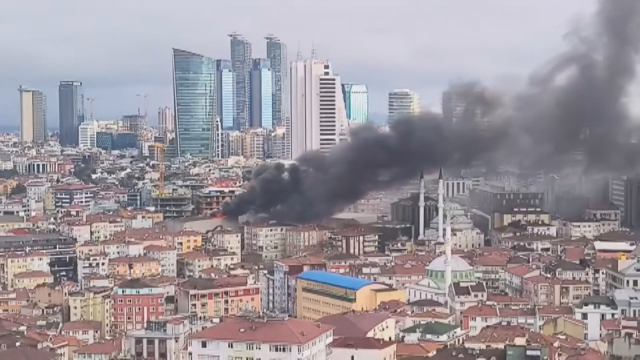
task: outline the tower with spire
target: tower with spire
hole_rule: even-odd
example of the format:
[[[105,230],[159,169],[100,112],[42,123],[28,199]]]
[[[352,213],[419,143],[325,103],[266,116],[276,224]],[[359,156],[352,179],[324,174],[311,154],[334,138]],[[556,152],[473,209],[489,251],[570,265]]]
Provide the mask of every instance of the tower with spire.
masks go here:
[[[424,240],[425,238],[424,232],[425,228],[424,220],[425,216],[425,189],[424,174],[421,170],[420,176],[419,199],[418,206],[419,204],[419,235],[418,240]]]
[[[441,167],[439,171],[438,184],[438,205],[437,203],[438,211],[438,237],[437,242],[441,245],[444,241],[444,233],[443,229],[444,221],[444,187],[443,172]]]

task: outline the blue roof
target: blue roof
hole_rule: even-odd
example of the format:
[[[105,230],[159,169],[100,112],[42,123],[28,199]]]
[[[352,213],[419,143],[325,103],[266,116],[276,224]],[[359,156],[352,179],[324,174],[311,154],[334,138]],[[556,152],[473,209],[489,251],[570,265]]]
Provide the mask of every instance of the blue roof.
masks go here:
[[[311,271],[306,271],[298,275],[298,278],[305,280],[312,281],[328,285],[342,288],[350,290],[358,290],[367,285],[374,284],[375,282],[359,278],[346,276],[324,271],[310,270]]]

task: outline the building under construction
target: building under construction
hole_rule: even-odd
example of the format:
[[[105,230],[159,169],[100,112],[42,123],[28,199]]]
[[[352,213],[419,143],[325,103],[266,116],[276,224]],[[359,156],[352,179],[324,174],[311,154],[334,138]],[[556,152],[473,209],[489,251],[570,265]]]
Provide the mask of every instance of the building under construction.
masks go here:
[[[190,190],[171,186],[154,188],[151,195],[151,203],[154,208],[163,214],[165,218],[173,218],[184,217],[192,215],[194,208],[192,204],[192,194]]]
[[[195,194],[196,210],[199,215],[212,215],[221,210],[224,202],[232,200],[240,193],[244,192],[243,188],[235,187],[230,188],[228,187],[210,187],[208,188],[198,190]]]

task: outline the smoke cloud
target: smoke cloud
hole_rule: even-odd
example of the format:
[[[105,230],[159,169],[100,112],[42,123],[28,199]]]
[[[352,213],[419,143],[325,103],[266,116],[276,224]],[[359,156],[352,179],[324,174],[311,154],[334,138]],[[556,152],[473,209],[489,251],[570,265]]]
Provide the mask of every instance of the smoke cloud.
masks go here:
[[[540,170],[552,168],[552,161],[579,151],[583,154],[589,169],[614,170],[637,166],[636,153],[625,138],[634,130],[624,100],[630,84],[636,78],[636,65],[640,43],[640,0],[602,0],[588,30],[576,29],[570,34],[567,50],[533,73],[526,89],[514,96],[501,98],[478,84],[462,84],[451,90],[467,104],[456,122],[445,121],[438,115],[430,114],[396,120],[390,124],[390,132],[382,133],[369,124],[352,129],[350,142],[338,145],[329,153],[309,152],[296,159],[297,164],[286,167],[280,163],[262,165],[255,169],[249,189],[222,208],[225,215],[238,216],[249,212],[266,214],[273,219],[301,223],[313,222],[332,215],[365,196],[368,192],[385,189],[413,178],[422,170],[434,171],[439,167],[464,167],[478,161],[509,163]]]

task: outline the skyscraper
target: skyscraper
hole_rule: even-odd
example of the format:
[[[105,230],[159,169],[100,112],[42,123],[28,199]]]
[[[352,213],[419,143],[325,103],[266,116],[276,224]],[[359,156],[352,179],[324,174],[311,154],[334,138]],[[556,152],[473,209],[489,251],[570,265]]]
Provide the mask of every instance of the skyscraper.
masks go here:
[[[80,125],[78,130],[79,148],[83,149],[90,148],[97,148],[97,133],[98,125],[97,121],[91,119],[84,122]]]
[[[163,108],[158,108],[158,122],[159,134],[166,137],[166,133],[171,133],[175,131],[175,122],[174,115],[170,107]]]
[[[342,88],[346,110],[347,118],[351,121],[360,123],[364,123],[368,121],[368,103],[369,103],[367,86],[362,84],[343,84]]]
[[[61,81],[59,85],[59,133],[60,131],[59,141],[61,146],[78,146],[78,129],[80,125],[85,120],[84,97],[82,82],[78,81]]]
[[[258,128],[273,129],[273,124],[272,99],[273,95],[272,74],[269,59],[253,59],[250,77],[250,117],[249,126],[252,128]]]
[[[319,150],[326,153],[339,142],[341,129],[345,129],[347,121],[340,77],[333,74],[330,62],[313,59],[304,61],[298,60],[291,63],[291,130],[286,132],[291,133],[291,155],[293,159],[310,150]]]
[[[398,89],[390,92],[388,96],[388,115],[390,120],[403,116],[410,116],[419,114],[420,105],[419,100],[419,95],[411,90],[405,89]]]
[[[235,123],[235,128],[239,130],[243,130],[248,127],[249,115],[250,81],[250,76],[252,53],[251,44],[239,34],[233,33],[228,35],[230,37],[232,69],[235,77],[235,104],[236,110],[234,118]]]
[[[222,130],[227,131],[234,129],[235,99],[235,77],[232,68],[232,64],[230,60],[216,60],[216,94],[217,108],[216,113],[220,118]]]
[[[197,158],[211,158],[215,156],[215,150],[217,146],[214,142],[219,140],[215,136],[214,122],[216,118],[215,84],[216,74],[216,61],[208,57],[178,49],[173,49],[173,79],[177,156],[183,156],[190,155]]]
[[[20,123],[21,127],[21,141],[26,142],[46,142],[46,97],[40,90],[29,89],[22,86],[19,87],[20,99],[21,119]]]
[[[290,118],[290,93],[289,72],[287,58],[287,46],[277,38],[272,35],[268,35],[264,38],[267,40],[267,58],[269,59],[273,76],[273,94],[272,117],[274,126],[285,126],[285,122]]]

